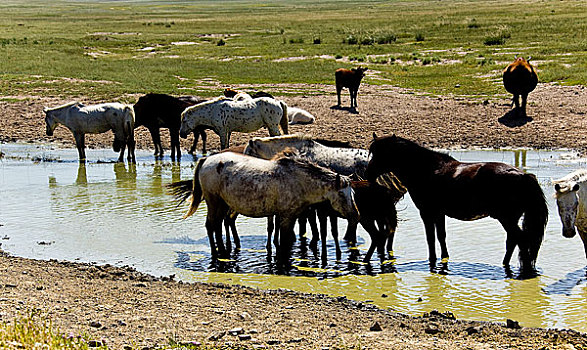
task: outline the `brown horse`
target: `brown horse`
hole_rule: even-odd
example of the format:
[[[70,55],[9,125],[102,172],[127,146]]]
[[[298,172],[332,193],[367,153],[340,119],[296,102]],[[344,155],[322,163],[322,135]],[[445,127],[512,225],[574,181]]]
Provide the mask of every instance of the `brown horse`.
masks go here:
[[[432,265],[436,262],[435,241],[435,231],[442,250],[441,257],[447,260],[449,255],[446,245],[445,218],[447,216],[460,220],[474,220],[489,216],[498,220],[507,232],[506,251],[503,264],[508,267],[515,246],[519,247],[519,254],[522,270],[532,271],[541,245],[548,216],[548,210],[544,194],[535,176],[524,172],[508,164],[493,162],[465,163],[456,160],[447,154],[438,152],[422,147],[411,141],[394,135],[379,138],[375,135],[370,147],[372,156],[367,169],[367,177],[372,183],[381,174],[392,172],[407,189],[424,223],[429,251],[429,259]],[[518,227],[518,220],[524,215],[523,228]]]
[[[178,98],[171,95],[150,93],[140,97],[134,106],[135,116],[135,127],[142,125],[149,129],[155,148],[155,156],[162,157],[164,153],[160,137],[160,128],[168,128],[170,133],[171,153],[171,157],[174,161],[177,153],[177,159],[181,158],[179,135],[179,131],[181,123],[181,114],[186,108],[205,101],[194,97],[188,96]],[[200,136],[202,137],[203,146],[202,153],[206,154],[206,135],[204,126],[193,130],[194,137],[194,141],[189,153],[193,154],[195,152],[197,143]]]
[[[503,81],[505,89],[510,93],[513,94],[513,104],[515,104],[518,115],[523,117],[526,116],[526,111],[527,97],[530,92],[534,90],[538,82],[537,74],[533,67],[529,62],[530,58],[526,61],[523,57],[519,57],[504,70],[503,75]],[[522,105],[520,109],[519,96],[522,96]]]
[[[359,86],[361,81],[365,74],[364,73],[368,68],[357,67],[359,68],[353,68],[350,70],[342,68],[335,70],[335,80],[338,102],[338,106],[341,107],[341,92],[344,87],[348,88],[349,90],[351,102],[350,107],[355,109],[357,106],[357,95]]]

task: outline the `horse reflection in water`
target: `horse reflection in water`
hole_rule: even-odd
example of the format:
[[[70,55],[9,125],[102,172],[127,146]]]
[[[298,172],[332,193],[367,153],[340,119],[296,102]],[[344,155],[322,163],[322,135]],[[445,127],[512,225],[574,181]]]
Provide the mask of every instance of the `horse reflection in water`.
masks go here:
[[[217,252],[225,257],[225,249],[222,239],[222,222],[230,208],[242,215],[253,217],[261,217],[278,216],[280,225],[279,249],[292,247],[293,226],[298,216],[311,204],[328,201],[337,212],[346,217],[358,220],[359,214],[354,201],[354,192],[350,185],[350,179],[327,169],[306,161],[284,157],[276,160],[264,160],[230,152],[225,152],[201,159],[196,163],[194,180],[177,182],[170,185],[173,193],[183,201],[191,197],[190,207],[185,217],[192,216],[203,198],[208,204],[206,226],[212,256],[216,258]]]

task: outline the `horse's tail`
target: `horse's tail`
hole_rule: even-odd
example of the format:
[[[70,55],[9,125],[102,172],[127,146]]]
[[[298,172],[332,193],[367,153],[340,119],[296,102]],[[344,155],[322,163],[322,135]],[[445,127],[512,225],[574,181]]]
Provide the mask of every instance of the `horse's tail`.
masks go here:
[[[132,105],[127,105],[124,110],[125,114],[124,123],[124,128],[125,134],[127,141],[134,141],[134,133],[135,113]]]
[[[289,134],[288,125],[289,127],[288,113],[287,108],[288,108],[286,103],[283,101],[279,101],[280,104],[283,111],[283,114],[281,119],[280,122],[281,127],[284,133],[285,134]]]
[[[527,252],[520,254],[520,261],[522,268],[534,268],[538,253],[542,243],[545,229],[548,219],[548,209],[545,196],[535,176],[531,174],[525,174],[523,179],[524,183],[526,199],[526,205],[525,214],[523,222],[523,234],[522,238],[527,244]],[[530,266],[525,266],[524,256],[528,257]]]
[[[196,164],[195,169],[194,177],[193,181],[188,180],[175,182],[167,186],[172,194],[176,196],[180,204],[187,200],[190,196],[191,198],[190,206],[188,212],[184,215],[184,219],[192,215],[197,209],[203,198],[203,194],[200,183],[199,178],[199,172],[203,164],[207,157],[203,157],[198,160]]]

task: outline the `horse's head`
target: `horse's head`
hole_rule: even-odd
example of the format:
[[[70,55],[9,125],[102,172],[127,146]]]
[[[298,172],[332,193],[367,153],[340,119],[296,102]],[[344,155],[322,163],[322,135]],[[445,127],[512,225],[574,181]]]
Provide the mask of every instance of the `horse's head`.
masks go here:
[[[366,174],[368,181],[375,183],[378,176],[388,172],[393,172],[393,163],[391,157],[388,155],[398,156],[395,145],[397,140],[395,135],[384,137],[379,137],[373,132],[373,140],[369,148],[369,153],[371,157],[367,167]]]
[[[334,190],[327,193],[326,197],[332,206],[334,210],[350,221],[357,222],[359,219],[360,214],[356,205],[354,195],[354,191],[352,187],[350,178],[346,176],[342,176],[337,174],[335,186]]]
[[[195,123],[193,110],[194,112],[194,106],[186,108],[182,113],[181,116],[181,124],[179,133],[181,138],[187,138],[187,135],[193,131],[196,126]]]
[[[54,114],[55,111],[45,107],[43,111],[44,111],[45,115],[46,131],[46,135],[49,136],[53,136],[54,131],[58,124]]]
[[[568,183],[555,183],[554,187],[555,189],[555,196],[559,213],[563,227],[563,236],[569,238],[574,237],[576,233],[575,226],[577,214],[578,202],[578,197],[577,193],[580,188],[579,184],[573,182]]]

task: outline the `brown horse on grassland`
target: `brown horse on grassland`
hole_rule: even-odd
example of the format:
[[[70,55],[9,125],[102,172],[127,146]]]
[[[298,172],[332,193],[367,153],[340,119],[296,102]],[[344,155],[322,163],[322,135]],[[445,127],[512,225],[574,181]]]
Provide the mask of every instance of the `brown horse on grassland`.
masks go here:
[[[177,153],[177,159],[181,158],[179,131],[181,123],[181,114],[186,108],[205,101],[191,96],[176,97],[164,94],[149,93],[141,97],[134,106],[135,116],[135,128],[142,125],[149,129],[155,148],[155,156],[162,157],[164,153],[160,136],[160,128],[168,128],[170,133],[170,139],[171,157],[174,161]],[[202,153],[206,154],[206,138],[205,127],[199,127],[193,131],[194,137],[194,141],[189,153],[193,154],[196,150],[196,146],[201,135],[203,146]]]
[[[527,60],[522,57],[517,57],[515,61],[506,67],[503,73],[503,81],[505,89],[510,93],[513,94],[513,104],[515,105],[518,115],[524,117],[526,116],[526,111],[527,97],[530,92],[534,90],[538,82],[537,74],[533,67],[529,62],[530,58]],[[521,96],[522,100],[522,104],[520,109],[519,97]]]
[[[522,270],[531,271],[534,267],[543,238],[548,215],[548,210],[544,194],[534,175],[526,173],[508,164],[493,162],[465,163],[457,161],[449,155],[428,149],[406,139],[394,135],[379,138],[374,134],[374,139],[370,146],[371,159],[367,169],[367,178],[372,182],[381,174],[392,172],[408,190],[414,203],[419,210],[424,223],[429,252],[429,259],[432,265],[436,262],[435,233],[441,247],[441,258],[448,259],[449,255],[446,245],[445,218],[447,216],[460,220],[474,220],[488,216],[498,220],[507,232],[506,249],[503,264],[508,266],[515,247],[519,247],[519,257]],[[518,220],[524,215],[522,230],[518,225]]]

